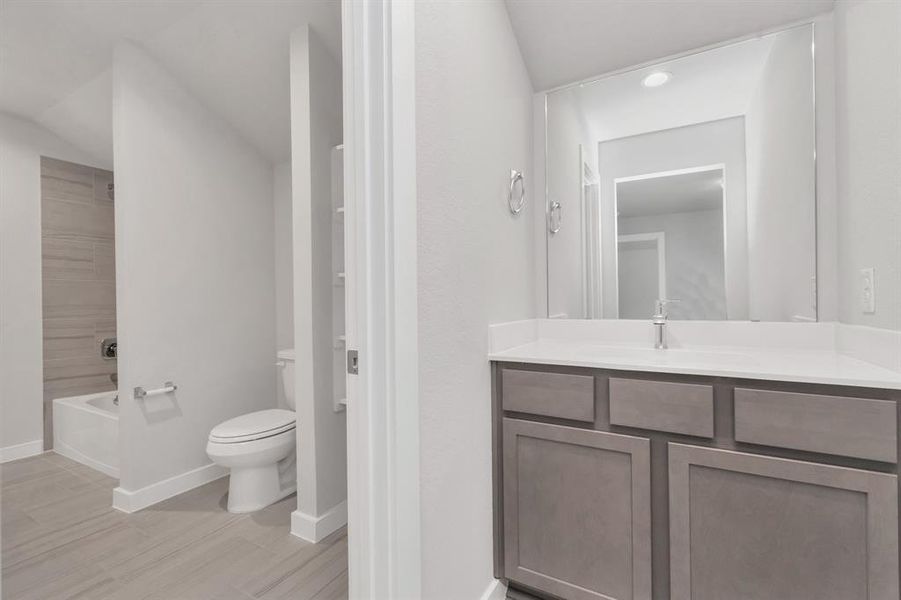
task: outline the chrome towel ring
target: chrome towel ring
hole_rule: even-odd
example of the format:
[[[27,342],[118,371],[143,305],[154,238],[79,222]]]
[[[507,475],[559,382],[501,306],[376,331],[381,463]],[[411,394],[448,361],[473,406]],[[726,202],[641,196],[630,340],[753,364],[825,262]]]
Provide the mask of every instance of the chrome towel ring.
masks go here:
[[[526,194],[523,175],[522,173],[512,168],[510,178],[510,184],[508,194],[508,205],[512,214],[516,215],[520,213],[524,207]],[[516,184],[519,183],[519,188],[520,190],[518,199],[514,200]]]

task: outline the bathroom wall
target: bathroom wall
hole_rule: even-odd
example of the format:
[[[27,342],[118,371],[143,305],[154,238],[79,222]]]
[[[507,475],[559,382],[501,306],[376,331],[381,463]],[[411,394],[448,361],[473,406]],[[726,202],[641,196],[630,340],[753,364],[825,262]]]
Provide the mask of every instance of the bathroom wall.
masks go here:
[[[547,237],[547,249],[552,267],[547,273],[549,314],[556,317],[575,318],[586,318],[588,314],[584,296],[586,281],[584,265],[582,188],[583,166],[580,157],[597,171],[596,142],[592,137],[579,104],[578,87],[571,90],[564,90],[548,96],[547,101],[547,196],[551,202],[560,202],[563,222],[558,232]],[[528,192],[541,197],[545,195],[540,188],[530,186]],[[542,148],[541,156],[546,155]]]
[[[813,300],[813,284],[809,279],[816,274],[816,255],[810,250],[816,247],[816,186],[814,166],[815,124],[811,111],[814,99],[810,28],[804,27],[785,32],[775,38],[745,116],[747,166],[749,313],[751,319],[766,321],[788,321],[797,316],[814,319],[817,315]]]
[[[113,184],[113,172],[51,158],[41,158],[42,270],[44,413],[44,449],[53,448],[53,399],[117,389],[110,376],[116,372],[116,361],[101,358],[99,339],[116,336],[115,279],[114,198],[108,187]]]
[[[615,282],[615,224],[614,179],[622,177],[719,164],[725,164],[725,220],[729,230],[726,234],[726,294],[728,319],[748,319],[748,266],[744,121],[742,117],[721,120],[602,142],[598,146],[600,182],[600,200],[602,208],[602,253],[604,280],[604,317],[609,318],[617,314],[616,308],[618,300]]]
[[[0,460],[42,451],[43,431],[42,304],[41,260],[41,155],[104,168],[111,167],[88,153],[61,139],[37,124],[0,113]]]
[[[670,319],[687,319],[725,320],[727,308],[725,286],[723,210],[715,209],[618,218],[618,235],[641,233],[662,232],[665,236],[666,296],[681,300],[668,307]],[[624,296],[620,288],[619,299],[620,318],[646,319],[653,313],[655,296],[642,295],[644,302],[639,306],[623,304]],[[620,283],[634,276],[620,262],[618,275]]]
[[[274,165],[273,173],[274,246],[275,260],[275,305],[276,345],[279,350],[294,347],[293,265],[293,255],[291,169],[290,160]],[[278,373],[276,384],[279,406],[285,407],[284,393]]]
[[[138,401],[128,396],[121,399],[121,482],[114,499],[118,506],[139,505],[161,492],[175,493],[223,473],[209,461],[205,449],[211,427],[231,417],[276,406],[273,172],[271,165],[224,121],[202,104],[145,52],[135,45],[123,44],[115,49],[113,71],[114,154],[116,167],[117,316],[120,345],[120,391],[140,386],[155,388],[172,379],[178,386],[177,393]]]
[[[479,599],[492,581],[492,509],[491,488],[490,371],[487,359],[489,323],[536,317],[533,272],[533,211],[544,211],[541,202],[531,201],[517,218],[511,215],[506,203],[510,169],[523,169],[527,186],[532,180],[531,163],[532,88],[502,1],[438,2],[415,4],[415,49],[418,228],[417,268],[419,305],[418,321],[420,416],[422,599]]]
[[[333,372],[332,289],[341,282],[332,271],[331,250],[332,241],[331,150],[342,141],[341,69],[337,60],[329,54],[319,37],[307,26],[291,34],[291,114],[294,265],[294,336],[297,361],[295,391],[297,397],[298,481],[297,509],[292,519],[292,532],[306,539],[317,539],[320,534],[317,529],[320,518],[329,514],[328,523],[346,523],[346,414],[334,411]]]
[[[836,3],[836,78],[839,280],[840,320],[845,323],[897,330],[901,330],[901,167],[901,68],[901,2],[863,1],[844,1]],[[875,266],[876,314],[863,314],[861,307],[861,282],[860,269]]]

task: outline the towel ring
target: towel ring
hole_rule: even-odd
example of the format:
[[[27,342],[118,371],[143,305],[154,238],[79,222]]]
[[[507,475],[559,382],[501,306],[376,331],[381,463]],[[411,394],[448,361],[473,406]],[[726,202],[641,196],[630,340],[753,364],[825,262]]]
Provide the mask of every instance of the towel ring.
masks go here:
[[[510,176],[510,184],[508,194],[508,203],[510,210],[513,215],[516,215],[520,213],[524,207],[525,201],[525,188],[523,174],[517,170],[513,169]],[[517,181],[520,185],[520,192],[518,200],[514,200],[514,194]]]

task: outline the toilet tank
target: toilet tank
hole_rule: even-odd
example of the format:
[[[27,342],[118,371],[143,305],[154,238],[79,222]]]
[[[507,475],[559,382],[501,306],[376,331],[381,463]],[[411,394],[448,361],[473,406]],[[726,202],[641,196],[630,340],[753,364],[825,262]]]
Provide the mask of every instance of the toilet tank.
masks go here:
[[[295,410],[295,389],[294,385],[295,365],[295,353],[294,349],[286,349],[278,352],[278,358],[280,367],[280,375],[285,398],[288,406],[291,410]]]

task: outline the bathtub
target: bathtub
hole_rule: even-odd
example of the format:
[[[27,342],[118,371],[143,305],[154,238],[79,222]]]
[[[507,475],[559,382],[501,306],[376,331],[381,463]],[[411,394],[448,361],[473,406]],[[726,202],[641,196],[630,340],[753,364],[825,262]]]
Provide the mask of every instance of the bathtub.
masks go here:
[[[119,423],[119,408],[114,402],[117,392],[111,391],[94,394],[61,398],[53,400],[53,448],[55,452],[115,478],[119,477],[118,443]]]

